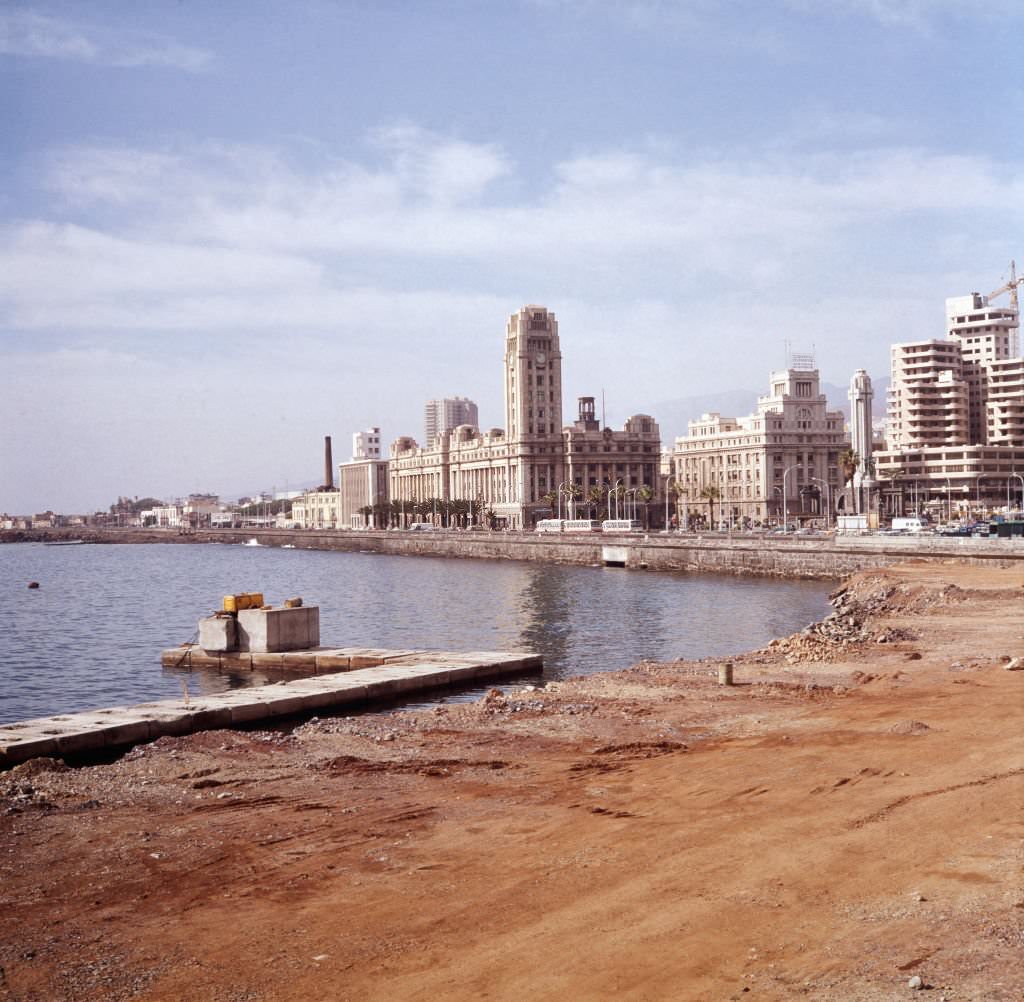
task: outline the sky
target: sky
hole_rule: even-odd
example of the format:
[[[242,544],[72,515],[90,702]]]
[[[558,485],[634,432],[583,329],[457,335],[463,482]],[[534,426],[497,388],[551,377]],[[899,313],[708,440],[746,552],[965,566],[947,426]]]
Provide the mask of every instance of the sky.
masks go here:
[[[846,386],[857,367],[885,380],[891,342],[943,337],[944,298],[1002,286],[1011,258],[1024,259],[1022,4],[1014,0],[164,0],[0,3],[0,512],[98,511],[122,495],[168,498],[206,490],[228,496],[316,484],[322,477],[322,436],[333,435],[335,461],[348,458],[352,431],[379,425],[386,443],[404,434],[422,440],[424,401],[458,394],[478,401],[483,428],[503,426],[502,359],[506,318],[523,304],[545,304],[560,319],[566,423],[579,395],[605,396],[609,425],[683,398],[749,388],[751,408],[789,352],[813,352],[824,381]],[[664,443],[687,430],[662,426]]]

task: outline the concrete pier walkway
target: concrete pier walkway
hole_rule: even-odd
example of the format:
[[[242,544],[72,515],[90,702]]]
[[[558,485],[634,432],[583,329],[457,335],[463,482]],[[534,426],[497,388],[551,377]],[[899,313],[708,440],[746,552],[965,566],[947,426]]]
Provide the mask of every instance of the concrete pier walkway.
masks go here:
[[[352,648],[270,655],[283,668],[282,659],[305,655],[315,659],[318,655],[335,661],[329,672],[266,685],[193,698],[169,700],[67,714],[0,725],[0,769],[40,756],[58,757],[123,748],[168,735],[176,736],[304,713],[351,706],[456,684],[469,684],[542,668],[542,657],[523,652],[469,652],[383,651],[375,649]],[[309,670],[309,664],[295,666]]]

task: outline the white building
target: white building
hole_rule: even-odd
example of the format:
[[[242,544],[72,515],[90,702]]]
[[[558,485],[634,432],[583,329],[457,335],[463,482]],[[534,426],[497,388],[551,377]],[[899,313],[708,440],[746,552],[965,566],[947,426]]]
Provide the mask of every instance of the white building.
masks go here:
[[[877,467],[889,511],[923,510],[928,505],[952,515],[958,510],[991,507],[1004,503],[1008,492],[1017,497],[1020,476],[1024,471],[1024,360],[1014,356],[1020,322],[1016,306],[996,306],[985,296],[975,293],[945,300],[946,339],[894,344],[891,350],[891,379],[888,404],[888,436],[885,450],[877,455]]]
[[[824,517],[829,500],[835,512],[843,485],[838,463],[840,454],[849,446],[842,412],[830,410],[825,395],[820,392],[820,375],[809,358],[788,369],[770,373],[770,393],[757,399],[757,411],[746,417],[724,417],[717,413],[704,414],[699,420],[689,422],[688,434],[676,439],[673,454],[673,471],[680,512],[689,518],[707,519],[713,508],[717,518],[736,524],[777,519],[785,512],[790,519],[809,516]]]
[[[381,456],[381,435],[379,427],[374,427],[363,431],[357,432],[352,434],[352,461],[361,460],[379,460]]]

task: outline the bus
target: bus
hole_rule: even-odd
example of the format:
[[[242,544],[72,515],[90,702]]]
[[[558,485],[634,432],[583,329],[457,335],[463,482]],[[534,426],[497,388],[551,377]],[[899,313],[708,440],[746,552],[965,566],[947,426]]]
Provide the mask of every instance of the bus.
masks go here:
[[[608,533],[633,533],[642,531],[642,526],[638,520],[628,519],[611,519],[601,522],[601,531]]]
[[[542,519],[537,522],[535,529],[536,533],[560,533],[564,531],[564,520],[558,519]]]
[[[601,531],[601,523],[597,521],[588,519],[571,519],[565,520],[563,531],[569,533],[578,533],[597,532]]]

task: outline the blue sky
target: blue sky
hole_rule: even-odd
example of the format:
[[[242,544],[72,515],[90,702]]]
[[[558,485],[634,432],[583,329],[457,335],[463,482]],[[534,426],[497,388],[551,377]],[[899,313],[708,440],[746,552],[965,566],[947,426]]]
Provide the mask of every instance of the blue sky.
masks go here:
[[[996,288],[1021,248],[1024,5],[1002,0],[528,0],[497,2],[238,1],[0,3],[0,511],[94,510],[122,494],[170,497],[201,489],[233,494],[318,480],[322,435],[334,435],[336,458],[346,458],[351,431],[380,424],[386,440],[421,432],[424,400],[462,394],[478,401],[484,426],[502,426],[501,361],[505,317],[523,303],[545,303],[560,317],[568,422],[577,395],[606,393],[610,424],[668,401],[741,387],[760,393],[787,350],[814,350],[824,379],[844,385],[857,366],[885,379],[890,342],[941,336],[944,297]],[[666,442],[686,430],[662,427]]]

